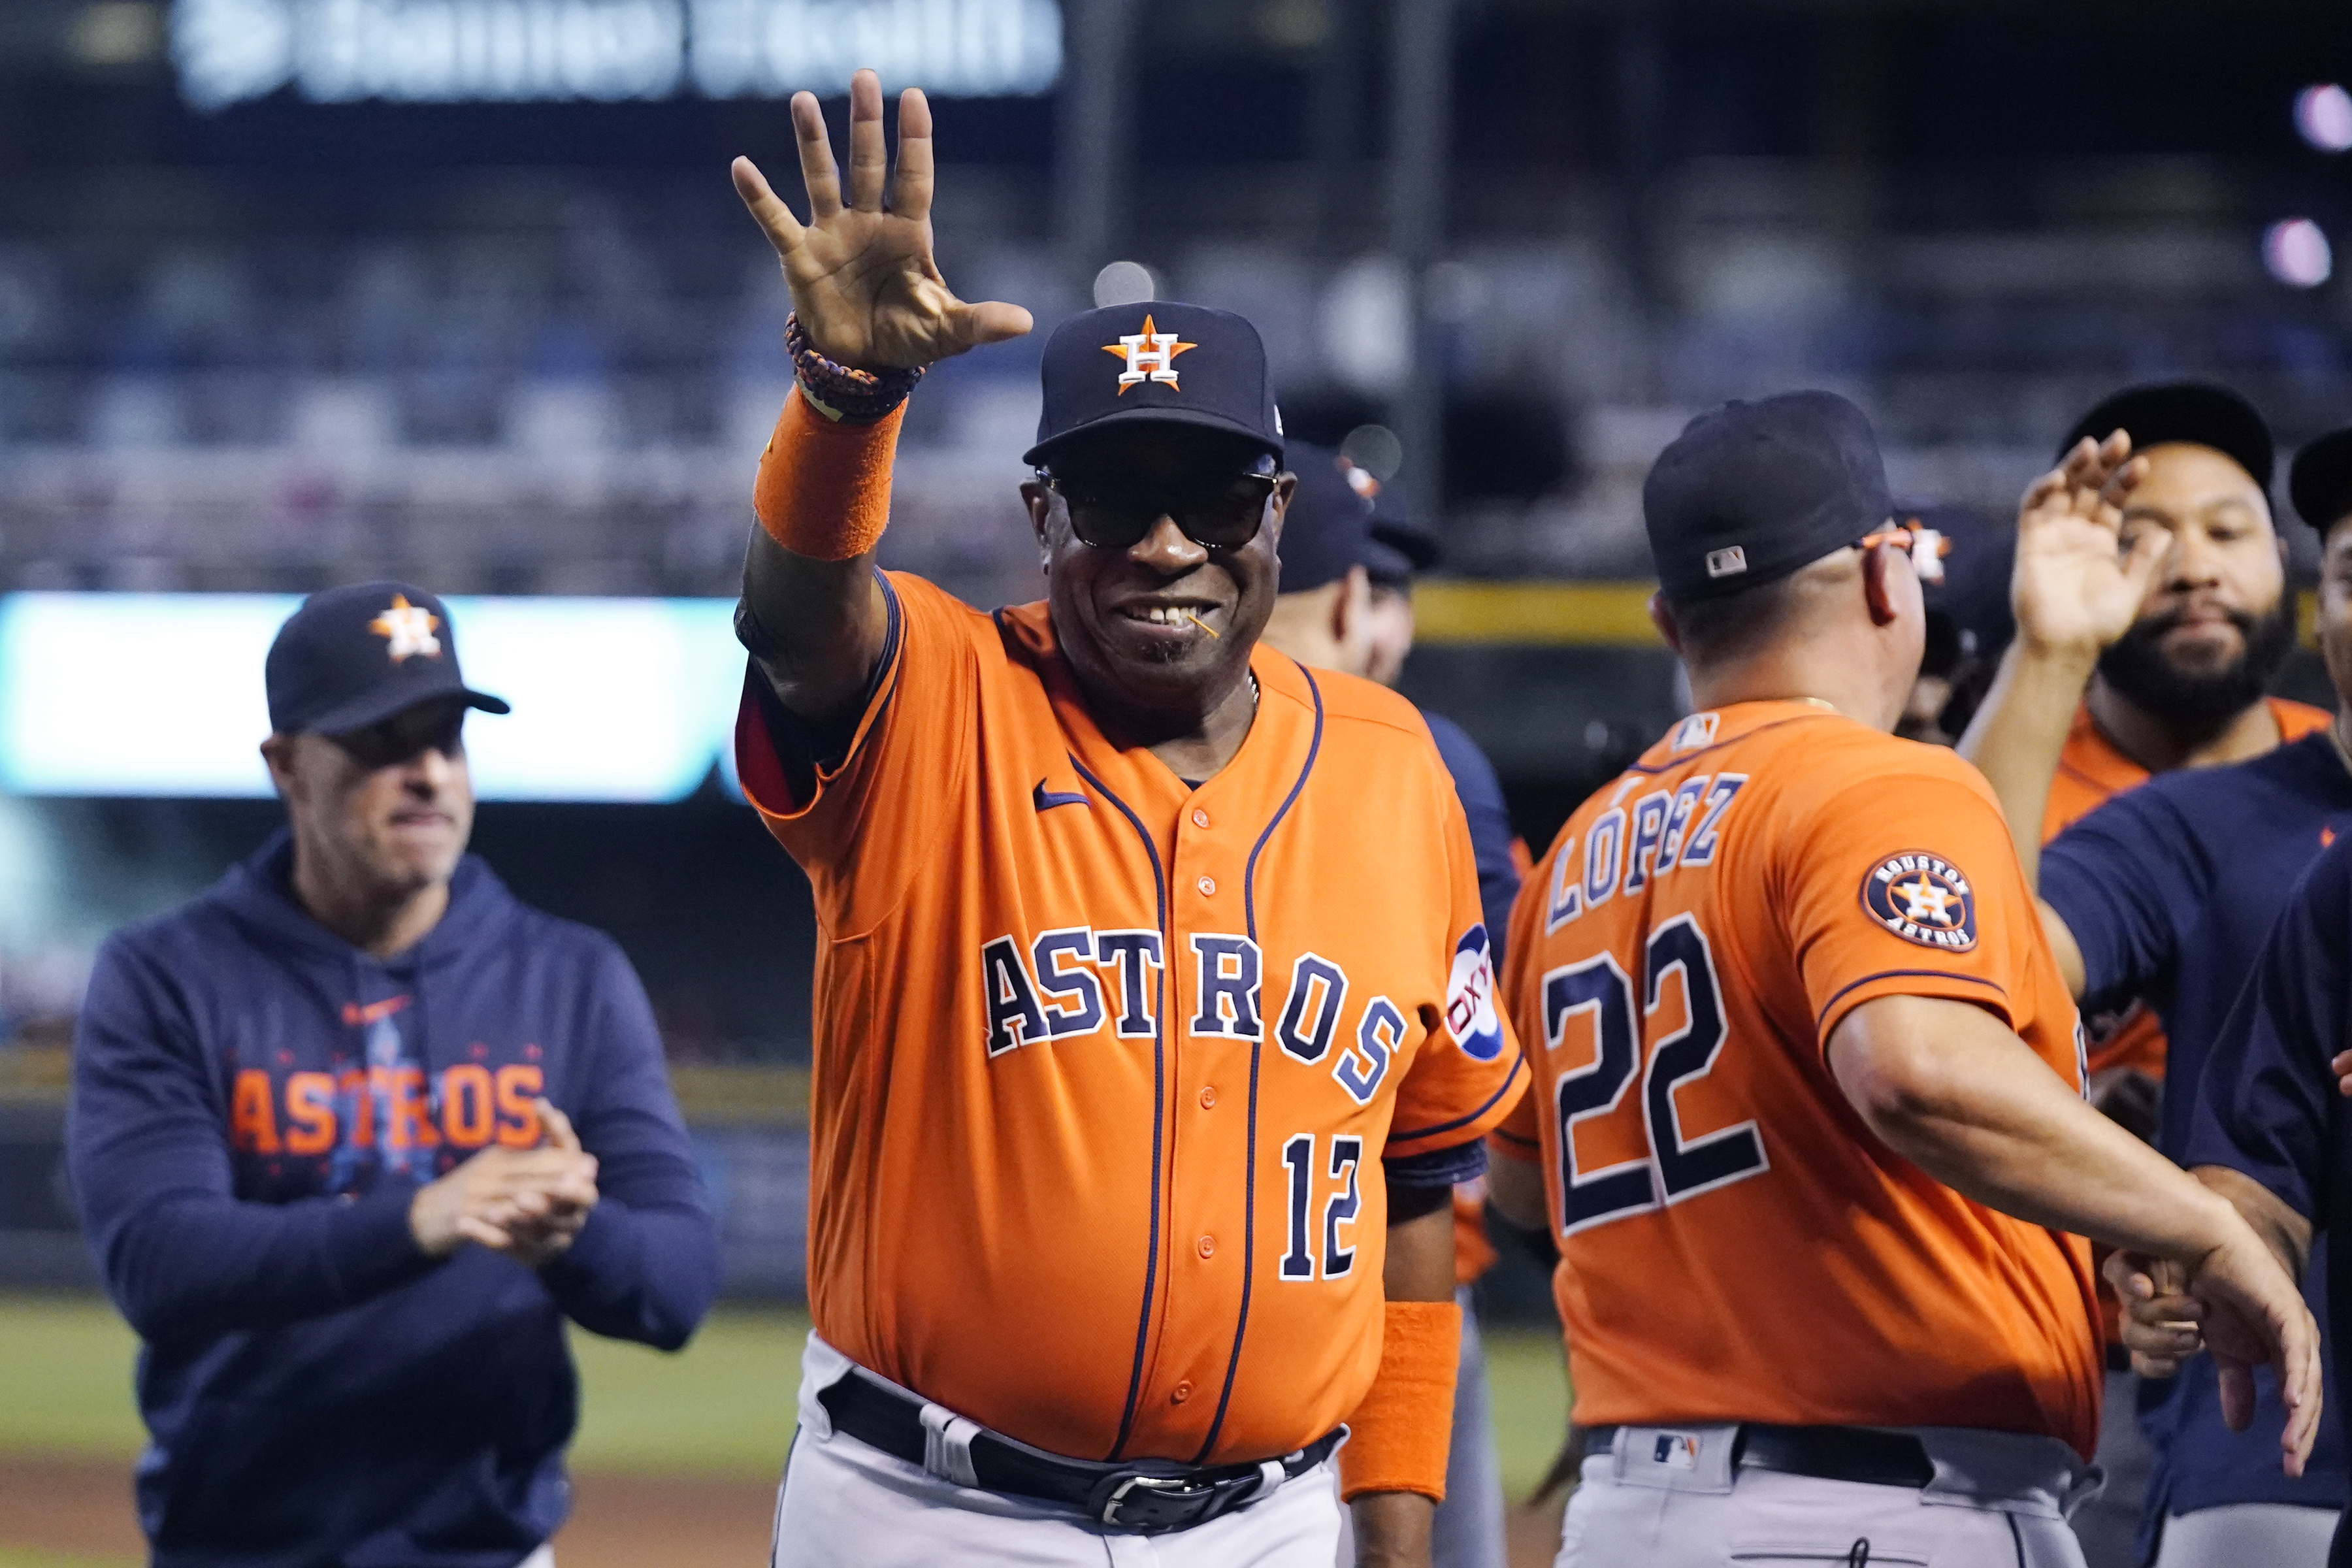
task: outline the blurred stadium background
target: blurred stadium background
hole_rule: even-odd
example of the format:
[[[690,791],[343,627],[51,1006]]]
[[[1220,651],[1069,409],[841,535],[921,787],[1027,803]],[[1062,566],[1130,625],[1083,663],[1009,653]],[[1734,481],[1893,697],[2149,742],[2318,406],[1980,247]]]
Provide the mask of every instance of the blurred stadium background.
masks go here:
[[[859,64],[939,100],[940,257],[956,287],[1055,318],[1093,302],[1166,295],[1241,310],[1266,334],[1293,432],[1349,447],[1444,536],[1406,688],[1466,725],[1496,759],[1530,844],[1675,713],[1675,669],[1644,621],[1639,479],[1687,415],[1721,398],[1817,384],[1853,395],[1877,419],[1900,494],[2003,514],[2079,408],[2128,379],[2206,374],[2253,395],[2289,446],[2352,413],[2352,309],[2330,247],[2352,240],[2352,29],[2322,0],[10,0],[0,8],[0,1565],[128,1560],[129,1339],[96,1300],[58,1163],[67,1046],[89,957],[106,929],[185,898],[264,835],[259,652],[295,593],[394,574],[458,595],[473,673],[520,710],[472,730],[485,795],[476,844],[527,899],[614,931],[652,990],[728,1227],[732,1308],[681,1363],[592,1345],[581,1522],[563,1542],[567,1563],[698,1562],[691,1523],[730,1519],[721,1557],[756,1552],[784,1435],[805,1191],[806,890],[733,795],[723,759],[739,667],[727,627],[752,465],[786,384],[781,283],[723,173],[739,151],[790,169],[789,92],[838,93]],[[941,366],[911,410],[886,556],[988,605],[1037,592],[1013,489],[1035,407],[1034,342]],[[1523,1492],[1559,1436],[1559,1376],[1538,1279],[1495,1278],[1508,1469]]]

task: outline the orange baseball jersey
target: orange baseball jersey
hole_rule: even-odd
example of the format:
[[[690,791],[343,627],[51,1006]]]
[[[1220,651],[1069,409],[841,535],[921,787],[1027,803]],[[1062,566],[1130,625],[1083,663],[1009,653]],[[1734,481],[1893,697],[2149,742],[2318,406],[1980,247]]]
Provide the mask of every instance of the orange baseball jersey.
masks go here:
[[[2088,1245],[1974,1204],[1891,1152],[1862,1122],[1828,1071],[1825,1045],[1849,1012],[1871,999],[1901,994],[1967,1001],[1994,1012],[2071,1086],[2083,1082],[2074,1011],[2046,944],[1996,801],[1979,773],[1949,752],[1895,739],[1808,704],[1759,701],[1693,715],[1574,815],[1519,897],[1507,942],[1504,996],[1533,1065],[1532,1088],[1494,1143],[1504,1153],[1539,1150],[1561,1261],[1555,1279],[1581,1424],[1758,1421],[1786,1424],[1942,1425],[2060,1436],[2088,1457],[2095,1443],[2102,1385]]]
[[[1453,784],[1417,711],[1388,690],[1256,649],[1259,710],[1235,758],[1196,788],[1142,750],[1107,740],[1072,682],[1043,604],[982,615],[920,579],[887,574],[888,645],[845,761],[804,774],[777,751],[785,719],[754,669],[738,728],[746,793],[811,879],[820,926],[815,973],[810,1299],[815,1331],[857,1363],[973,1420],[1064,1456],[1226,1463],[1292,1452],[1344,1422],[1370,1388],[1381,1356],[1386,1212],[1382,1162],[1475,1147],[1524,1084],[1518,1052],[1498,1012],[1471,844]]]
[[[2044,844],[2109,798],[2148,780],[2150,773],[2116,748],[2096,725],[2086,706],[2079,709],[2067,738],[2047,802],[2042,837]],[[2094,1073],[2117,1068],[2133,1068],[2161,1079],[2167,1061],[2166,1041],[2159,1020],[2145,1004],[2136,1003],[2119,1016],[2086,1020],[2090,1039],[2089,1067]],[[2285,699],[2266,699],[2284,743],[2302,738],[2331,722],[2327,710]]]

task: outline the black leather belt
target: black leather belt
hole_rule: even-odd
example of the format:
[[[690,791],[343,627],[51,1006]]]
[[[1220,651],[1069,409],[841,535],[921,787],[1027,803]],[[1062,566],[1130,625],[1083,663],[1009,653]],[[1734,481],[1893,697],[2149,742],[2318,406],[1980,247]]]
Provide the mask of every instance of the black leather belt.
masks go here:
[[[970,1433],[969,1456],[974,1484],[982,1489],[1049,1500],[1073,1507],[1111,1529],[1148,1535],[1191,1528],[1257,1499],[1268,1479],[1261,1464],[1202,1467],[1152,1459],[1123,1464],[1090,1462],[1053,1455],[981,1427]],[[904,1461],[929,1468],[922,1401],[855,1370],[817,1394],[836,1429]],[[1276,1461],[1285,1480],[1318,1466],[1338,1447],[1344,1426]]]
[[[1733,1463],[1816,1479],[1919,1489],[1928,1485],[1936,1472],[1923,1443],[1910,1434],[1843,1426],[1789,1426],[1741,1423],[1734,1438]],[[1598,1426],[1584,1429],[1588,1451],[1597,1452],[1612,1445],[1619,1427]]]

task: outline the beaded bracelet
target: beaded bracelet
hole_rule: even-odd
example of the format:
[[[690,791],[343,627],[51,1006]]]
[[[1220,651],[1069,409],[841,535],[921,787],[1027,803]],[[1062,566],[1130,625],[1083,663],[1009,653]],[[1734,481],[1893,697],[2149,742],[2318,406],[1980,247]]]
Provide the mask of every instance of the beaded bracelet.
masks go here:
[[[787,317],[785,344],[793,363],[803,398],[815,410],[835,422],[870,423],[884,416],[906,400],[924,374],[923,368],[867,371],[842,365],[824,356],[811,342],[794,313]]]

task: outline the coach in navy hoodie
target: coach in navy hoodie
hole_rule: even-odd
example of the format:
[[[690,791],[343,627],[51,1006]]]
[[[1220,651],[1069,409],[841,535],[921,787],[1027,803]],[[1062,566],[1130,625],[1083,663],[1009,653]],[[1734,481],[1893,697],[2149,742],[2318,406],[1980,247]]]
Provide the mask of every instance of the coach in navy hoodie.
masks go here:
[[[413,586],[373,583],[313,595],[281,629],[268,659],[272,735],[264,747],[289,826],[191,904],[112,936],[99,956],[77,1039],[68,1158],[84,1225],[113,1300],[144,1341],[136,1381],[151,1442],[136,1470],[139,1509],[157,1568],[508,1568],[538,1553],[568,1510],[562,1453],[575,1425],[578,1394],[562,1322],[673,1350],[687,1342],[716,1293],[719,1242],[662,1064],[656,1026],[640,984],[608,937],[523,906],[465,846],[473,813],[461,730],[467,709],[507,710],[462,683],[446,607]]]

